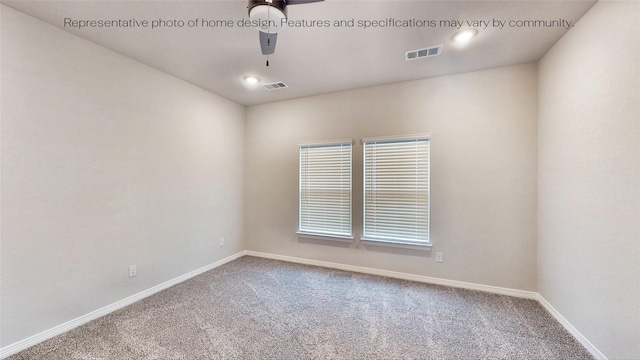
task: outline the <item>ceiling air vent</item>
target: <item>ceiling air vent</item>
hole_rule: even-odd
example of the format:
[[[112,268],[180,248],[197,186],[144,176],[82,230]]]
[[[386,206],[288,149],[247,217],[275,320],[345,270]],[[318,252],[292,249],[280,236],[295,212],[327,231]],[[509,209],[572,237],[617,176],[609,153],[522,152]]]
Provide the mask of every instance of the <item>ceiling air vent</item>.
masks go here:
[[[442,47],[442,45],[438,45],[432,47],[420,49],[412,50],[405,52],[405,59],[406,61],[435,56],[440,55]]]
[[[283,82],[275,82],[271,83],[263,84],[263,87],[268,90],[276,90],[285,88],[289,87]]]

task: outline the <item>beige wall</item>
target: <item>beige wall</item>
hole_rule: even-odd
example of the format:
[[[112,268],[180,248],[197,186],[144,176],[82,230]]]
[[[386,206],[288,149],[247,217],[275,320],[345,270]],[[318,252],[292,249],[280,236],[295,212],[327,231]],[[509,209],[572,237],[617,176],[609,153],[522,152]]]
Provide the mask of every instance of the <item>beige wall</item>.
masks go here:
[[[248,107],[246,121],[245,236],[249,250],[381,269],[530,291],[536,291],[536,169],[537,69],[535,63],[470,73],[363,89],[257,106]],[[433,252],[326,241],[310,241],[297,239],[298,142],[351,138],[356,140],[354,151],[354,231],[357,238],[361,235],[362,209],[362,147],[358,141],[364,137],[409,134],[428,133],[432,134],[431,156],[431,234]],[[444,252],[444,262],[440,264],[434,262],[435,251]]]
[[[600,1],[554,47],[541,61],[539,71],[539,193],[538,292],[606,356],[611,359],[640,359],[640,86],[640,2],[604,2]]]
[[[2,5],[2,149],[1,344],[5,346],[58,325],[242,250],[242,209],[244,141],[244,108],[198,88],[8,8]],[[129,264],[137,264],[138,277],[128,279]],[[219,237],[226,237],[226,247],[218,247]]]

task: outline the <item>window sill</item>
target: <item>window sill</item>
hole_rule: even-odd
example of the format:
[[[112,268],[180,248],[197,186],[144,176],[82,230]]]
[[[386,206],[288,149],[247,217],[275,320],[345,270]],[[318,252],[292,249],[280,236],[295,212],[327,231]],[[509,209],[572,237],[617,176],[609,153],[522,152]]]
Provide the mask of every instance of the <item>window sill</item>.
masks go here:
[[[375,239],[361,238],[360,241],[366,244],[375,245],[396,247],[413,249],[430,251],[433,246],[429,243],[419,243],[409,242],[397,240],[385,240]]]
[[[351,242],[355,239],[353,237],[347,236],[334,235],[314,233],[308,232],[299,232],[301,231],[297,232],[298,238],[312,239],[327,240],[332,241],[347,242]]]

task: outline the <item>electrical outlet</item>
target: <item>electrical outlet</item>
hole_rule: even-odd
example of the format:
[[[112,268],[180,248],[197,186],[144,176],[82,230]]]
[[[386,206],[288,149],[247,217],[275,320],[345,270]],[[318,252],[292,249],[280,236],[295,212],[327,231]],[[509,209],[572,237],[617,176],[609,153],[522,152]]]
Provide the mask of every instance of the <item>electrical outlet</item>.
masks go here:
[[[222,247],[225,245],[225,240],[224,238],[220,238],[219,241],[219,246]]]
[[[436,252],[435,261],[439,263],[442,263],[443,261],[443,253],[441,252]]]
[[[137,274],[137,266],[135,265],[130,265],[129,270],[129,277],[135,277]]]

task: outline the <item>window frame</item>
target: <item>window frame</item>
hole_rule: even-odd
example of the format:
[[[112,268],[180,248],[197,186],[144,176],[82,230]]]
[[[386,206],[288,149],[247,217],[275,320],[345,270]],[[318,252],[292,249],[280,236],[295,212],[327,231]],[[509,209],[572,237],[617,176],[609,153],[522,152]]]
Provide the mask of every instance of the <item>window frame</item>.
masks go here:
[[[431,136],[428,134],[416,134],[418,135],[396,136],[368,138],[360,140],[363,147],[363,166],[362,191],[363,195],[362,222],[362,234],[361,241],[371,244],[396,246],[420,249],[430,249],[432,245],[431,232],[431,163]],[[367,193],[369,189],[371,180],[368,175],[368,166],[370,146],[375,146],[375,144],[404,143],[410,143],[412,142],[416,143],[421,142],[426,143],[426,169],[422,169],[426,172],[426,214],[427,218],[426,223],[426,240],[408,239],[401,236],[394,237],[388,236],[378,236],[373,232],[367,232],[367,228],[373,225],[367,222],[367,209],[369,205],[370,197]],[[419,181],[416,181],[417,188]],[[415,213],[420,212],[416,209]],[[416,220],[416,224],[420,223]]]
[[[297,233],[299,237],[326,238],[332,240],[351,241],[354,239],[353,234],[353,151],[354,139],[341,140],[321,141],[300,143],[298,147],[299,148],[298,159],[299,163],[298,174],[299,178],[298,185],[298,228]],[[303,226],[303,175],[307,174],[308,178],[308,171],[303,172],[303,149],[338,147],[341,149],[348,146],[349,150],[348,163],[348,186],[342,187],[346,190],[347,188],[349,193],[348,212],[348,227],[349,233],[341,232],[325,231],[314,229],[307,226]],[[341,180],[343,175],[341,173]]]

